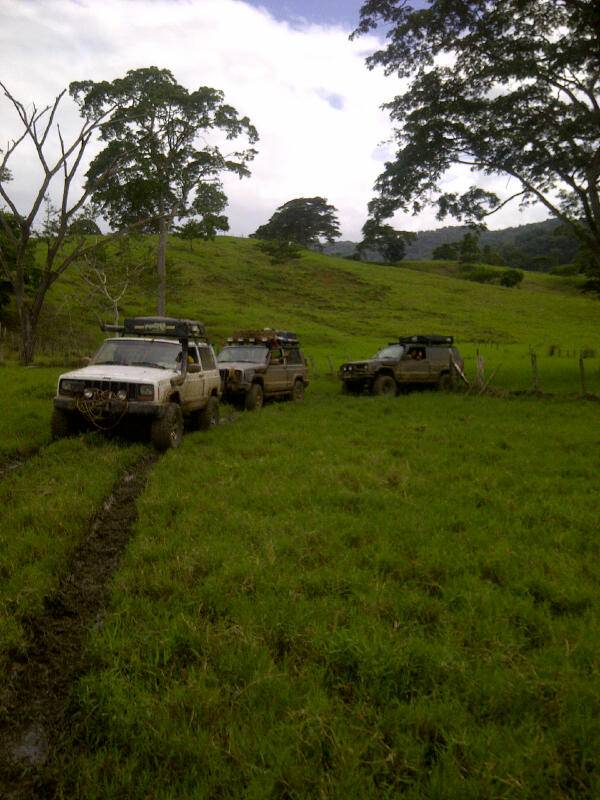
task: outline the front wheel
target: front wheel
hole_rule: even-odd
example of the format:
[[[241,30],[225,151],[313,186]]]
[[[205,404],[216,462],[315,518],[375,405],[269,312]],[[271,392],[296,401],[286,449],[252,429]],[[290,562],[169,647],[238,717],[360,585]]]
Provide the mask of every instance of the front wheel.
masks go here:
[[[304,396],[304,383],[300,380],[296,380],[292,392],[292,400],[299,401],[303,400]]]
[[[451,373],[445,373],[441,375],[439,380],[438,385],[439,390],[447,392],[454,389],[455,385],[453,377]]]
[[[249,411],[258,410],[263,406],[264,400],[264,395],[262,387],[260,384],[253,384],[247,393],[245,399],[245,409]]]
[[[392,396],[396,394],[397,387],[396,382],[392,376],[383,374],[385,375],[378,375],[375,379],[372,386],[372,394],[380,396]]]
[[[217,398],[211,395],[205,407],[198,412],[198,429],[205,431],[219,424],[219,403]]]
[[[166,408],[164,415],[160,418],[153,420],[151,428],[151,440],[156,449],[160,451],[165,451],[169,449],[179,447],[183,434],[183,417],[181,409],[176,403],[169,403]]]

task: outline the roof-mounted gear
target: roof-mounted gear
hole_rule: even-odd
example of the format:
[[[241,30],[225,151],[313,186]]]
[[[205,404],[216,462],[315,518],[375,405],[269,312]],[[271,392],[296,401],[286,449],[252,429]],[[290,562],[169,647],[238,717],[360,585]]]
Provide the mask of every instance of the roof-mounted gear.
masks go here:
[[[189,339],[203,339],[205,335],[205,327],[203,323],[194,320],[157,316],[135,317],[125,318],[123,326],[101,323],[101,329],[106,332],[112,332],[132,336],[154,336],[162,338],[172,338],[180,340]]]
[[[453,337],[433,334],[422,334],[420,335],[409,335],[399,336],[398,341],[401,344],[421,344],[431,346],[448,346],[453,344]]]
[[[284,347],[299,346],[298,336],[294,333],[289,331],[283,331],[266,328],[258,330],[249,330],[239,331],[228,337],[227,342],[229,345],[242,344],[263,345],[269,348],[276,347]]]

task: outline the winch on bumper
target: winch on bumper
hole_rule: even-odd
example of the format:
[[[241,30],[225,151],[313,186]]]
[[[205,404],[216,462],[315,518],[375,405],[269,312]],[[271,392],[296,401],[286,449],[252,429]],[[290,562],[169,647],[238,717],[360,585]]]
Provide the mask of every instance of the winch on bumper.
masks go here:
[[[54,398],[54,407],[63,411],[82,414],[86,418],[102,416],[109,417],[118,417],[126,414],[140,415],[158,418],[162,417],[165,412],[166,405],[150,401],[129,400],[125,398],[119,398],[116,393],[106,390],[86,390],[83,394],[70,398],[58,397]]]

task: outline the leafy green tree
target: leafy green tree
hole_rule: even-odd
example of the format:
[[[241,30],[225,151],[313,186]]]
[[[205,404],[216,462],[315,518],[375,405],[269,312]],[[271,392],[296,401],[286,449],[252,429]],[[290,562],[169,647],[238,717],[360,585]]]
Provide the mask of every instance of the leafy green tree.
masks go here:
[[[291,200],[279,207],[267,223],[259,227],[252,235],[255,238],[266,240],[277,240],[293,242],[304,247],[319,247],[323,239],[330,243],[340,236],[339,224],[336,214],[337,209],[320,196],[311,198],[299,198]]]
[[[416,233],[395,230],[392,226],[380,223],[373,219],[368,219],[362,228],[363,238],[357,247],[359,255],[368,249],[374,250],[380,254],[385,264],[392,264],[401,261],[404,257],[407,244],[416,239]]]
[[[435,260],[458,260],[459,256],[459,243],[445,243],[435,247],[432,253],[432,258]]]
[[[201,87],[191,92],[177,82],[169,70],[150,67],[129,71],[126,76],[111,83],[87,81],[74,84],[73,89],[83,108],[94,114],[116,105],[116,110],[102,127],[101,137],[108,144],[93,161],[87,175],[94,199],[112,226],[123,226],[143,217],[148,218],[148,229],[159,232],[157,252],[158,294],[157,310],[160,315],[166,312],[166,249],[167,235],[175,219],[198,216],[203,219],[206,237],[228,227],[222,212],[227,203],[220,177],[222,173],[230,172],[242,177],[249,175],[248,163],[257,153],[252,147],[224,154],[220,147],[207,141],[212,131],[229,141],[243,136],[251,146],[259,139],[256,130],[247,117],[240,117],[233,107],[225,103],[223,92],[209,87]],[[108,172],[108,178],[97,185],[97,177]]]
[[[473,232],[467,232],[463,237],[459,245],[459,262],[462,264],[478,262],[481,257],[481,252],[479,248],[479,238],[477,234]]]
[[[595,0],[431,0],[425,8],[415,9],[403,0],[365,0],[355,37],[384,25],[388,44],[367,58],[368,67],[382,66],[386,73],[407,81],[407,88],[386,105],[397,126],[398,149],[375,184],[378,194],[369,207],[375,218],[387,218],[399,209],[419,213],[425,205],[436,202],[440,219],[449,214],[468,221],[481,220],[517,196],[523,204],[541,202],[553,216],[561,220],[588,249],[600,273],[600,155],[598,39],[600,4]],[[474,185],[463,194],[441,191],[441,181],[453,164],[465,164],[487,175],[509,175],[518,191],[503,199]]]
[[[483,248],[481,255],[482,261],[487,264],[495,266],[503,266],[505,262],[501,254],[498,249],[489,244],[485,244]]]
[[[16,264],[18,251],[19,223],[15,216],[2,211],[2,224],[0,228],[0,308],[8,303],[14,292],[12,284],[9,277],[13,272]],[[37,274],[35,266],[35,247],[32,240],[27,248],[23,258],[24,266],[24,291],[29,292],[34,287]]]
[[[94,235],[98,236],[102,233],[96,221],[88,216],[84,215],[79,215],[68,227],[68,234],[71,236],[75,235],[90,236]]]
[[[174,230],[174,235],[189,243],[191,252],[193,249],[193,241],[198,239],[203,240],[211,239],[215,237],[218,230],[225,231],[229,230],[228,220],[225,216],[215,217],[210,215],[206,215],[201,219],[189,219],[183,225],[177,226]]]

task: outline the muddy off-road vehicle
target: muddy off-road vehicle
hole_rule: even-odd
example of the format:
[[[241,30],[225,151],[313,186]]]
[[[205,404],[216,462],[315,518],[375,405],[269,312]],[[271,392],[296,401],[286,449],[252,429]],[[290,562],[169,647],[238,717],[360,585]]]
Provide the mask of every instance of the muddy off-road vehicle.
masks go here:
[[[150,424],[150,438],[157,449],[164,450],[180,446],[185,419],[189,429],[204,430],[218,423],[221,381],[212,346],[205,341],[203,324],[196,321],[163,317],[137,317],[125,319],[123,326],[103,325],[102,330],[120,334],[105,341],[86,367],[60,375],[51,424],[53,438],[58,438],[74,434],[86,429],[109,430],[146,419]]]
[[[275,397],[288,397],[295,400],[301,400],[308,385],[308,372],[304,358],[299,348],[298,337],[292,332],[267,329],[252,331],[240,331],[227,339],[227,344],[218,355],[218,364],[222,381],[222,392],[224,401],[242,406],[247,410],[254,410],[261,407],[265,399]]]
[[[402,336],[396,341],[381,349],[371,359],[343,363],[337,375],[342,382],[342,390],[347,393],[360,393],[366,391],[376,395],[393,395],[404,389],[428,385],[449,390],[460,380],[464,380],[463,362],[451,336],[431,335],[420,335]]]

